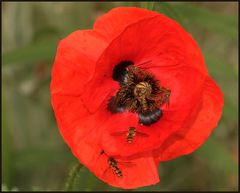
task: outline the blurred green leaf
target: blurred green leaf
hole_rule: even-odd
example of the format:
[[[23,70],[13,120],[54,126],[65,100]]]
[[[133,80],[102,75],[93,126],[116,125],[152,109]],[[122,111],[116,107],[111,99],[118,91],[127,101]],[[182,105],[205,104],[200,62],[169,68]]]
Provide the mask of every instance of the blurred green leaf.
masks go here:
[[[141,2],[141,7],[146,9],[153,10],[154,8],[154,6],[155,2]]]
[[[175,4],[171,3],[166,3],[160,2],[162,3],[156,3],[154,9],[158,11],[162,11],[168,16],[180,22],[183,27],[185,27],[190,28],[186,24],[197,27],[204,28],[205,28],[210,31],[221,34],[222,35],[235,40],[237,39],[238,28],[237,27],[237,17],[220,13],[203,7],[192,5],[189,3],[179,3]]]
[[[27,171],[30,166],[33,167],[36,165],[38,165],[38,169],[44,169],[47,165],[51,163],[54,164],[61,162],[60,160],[65,161],[63,162],[68,162],[72,161],[74,157],[69,153],[67,157],[66,152],[67,152],[65,148],[60,149],[56,149],[56,147],[50,147],[45,145],[45,148],[44,146],[40,148],[38,146],[24,149],[19,152],[16,152],[15,158],[19,161],[14,165],[15,167],[23,169]]]
[[[200,158],[204,159],[205,162],[208,167],[213,169],[214,170],[220,170],[225,172],[229,172],[235,175],[237,175],[238,169],[238,163],[233,160],[233,156],[229,153],[229,151],[224,144],[223,144],[218,141],[214,137],[210,137],[197,151],[195,154],[196,155]]]
[[[42,40],[40,40],[31,44],[6,53],[3,53],[2,58],[3,67],[4,66],[9,64],[13,64],[30,63],[34,63],[40,61],[51,60],[49,59],[53,60],[55,56],[57,46],[57,42],[58,40],[55,36],[54,38]]]
[[[157,1],[153,6],[153,10],[156,11],[157,11],[177,21],[186,29],[187,29],[187,23],[188,21],[183,18],[181,13],[179,12],[177,11],[179,10],[174,9],[174,7],[170,4],[166,2],[161,2],[157,3]]]
[[[15,191],[19,191],[18,188],[15,187],[11,189],[8,189],[6,185],[4,184],[1,185],[1,189],[4,193],[5,191],[9,192],[10,190],[10,192]]]
[[[12,148],[12,143],[13,143],[10,131],[9,129],[8,120],[7,120],[9,115],[8,114],[6,106],[5,93],[5,86],[3,86],[2,103],[2,111],[3,115],[2,116],[2,157],[3,155],[2,164],[2,183],[4,183],[7,187],[11,188],[12,184],[12,153],[13,155]]]
[[[237,104],[233,104],[235,103],[230,99],[229,98],[226,94],[224,97],[224,101],[225,105],[224,106],[223,117],[226,123],[233,122],[238,120],[238,109],[236,105]]]
[[[206,63],[207,66],[210,74],[212,74],[214,76],[227,79],[230,80],[236,81],[238,77],[238,73],[235,71],[231,65],[222,60],[220,60],[216,57],[212,57],[212,55],[210,54],[205,53]]]

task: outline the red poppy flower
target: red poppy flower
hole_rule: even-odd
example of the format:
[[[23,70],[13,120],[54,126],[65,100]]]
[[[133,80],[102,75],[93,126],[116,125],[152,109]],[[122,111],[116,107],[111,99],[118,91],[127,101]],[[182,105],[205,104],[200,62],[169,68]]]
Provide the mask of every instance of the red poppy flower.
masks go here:
[[[135,188],[150,185],[159,182],[157,166],[159,162],[169,160],[193,152],[206,140],[219,121],[222,112],[223,102],[223,97],[219,88],[208,74],[201,51],[191,36],[175,21],[159,13],[139,8],[131,8],[121,7],[114,9],[102,16],[95,22],[93,30],[87,30],[75,31],[59,43],[52,73],[51,91],[52,103],[59,128],[62,136],[80,162],[90,169],[97,177],[114,186],[125,188]]]

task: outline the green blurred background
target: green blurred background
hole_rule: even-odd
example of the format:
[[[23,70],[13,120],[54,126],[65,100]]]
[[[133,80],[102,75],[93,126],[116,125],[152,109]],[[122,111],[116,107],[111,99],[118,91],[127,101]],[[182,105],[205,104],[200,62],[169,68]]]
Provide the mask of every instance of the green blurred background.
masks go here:
[[[50,94],[49,87],[51,79],[50,75],[56,51],[57,41],[65,37],[70,33],[78,29],[90,29],[97,17],[114,7],[125,6],[143,7],[161,12],[179,22],[194,38],[198,43],[204,55],[209,72],[224,93],[225,104],[222,117],[218,126],[204,145],[190,155],[181,157],[172,161],[161,163],[158,170],[162,181],[154,186],[145,187],[138,190],[238,190],[238,86],[237,82],[238,72],[238,3],[231,2],[227,3],[210,3],[206,2],[198,3],[178,3],[112,2],[104,3],[86,2],[66,3],[62,2],[56,3],[46,2],[26,3],[4,2],[2,6],[2,108],[2,190],[26,190],[30,191],[47,190],[64,190],[69,171],[78,162],[60,136],[50,102]],[[66,188],[70,190],[121,190],[109,186],[96,178],[88,169],[82,167],[71,185]]]

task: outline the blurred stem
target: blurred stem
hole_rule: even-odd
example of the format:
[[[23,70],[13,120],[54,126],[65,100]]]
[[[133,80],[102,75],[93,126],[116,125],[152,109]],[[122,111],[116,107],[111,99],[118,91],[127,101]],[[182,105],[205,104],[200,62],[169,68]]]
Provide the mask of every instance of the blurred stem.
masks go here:
[[[64,190],[70,191],[71,190],[72,190],[73,185],[75,181],[75,177],[76,178],[78,173],[83,166],[82,164],[78,163],[76,164],[75,164],[72,168],[69,173],[68,178],[66,182]]]
[[[11,136],[9,130],[7,118],[6,97],[6,89],[3,88],[5,88],[3,84],[2,103],[2,114],[3,112],[2,119],[2,152],[3,157],[2,164],[2,178],[3,176],[2,183],[4,184],[9,188],[11,188],[12,183],[11,180],[11,175],[12,151],[11,145],[12,143]]]

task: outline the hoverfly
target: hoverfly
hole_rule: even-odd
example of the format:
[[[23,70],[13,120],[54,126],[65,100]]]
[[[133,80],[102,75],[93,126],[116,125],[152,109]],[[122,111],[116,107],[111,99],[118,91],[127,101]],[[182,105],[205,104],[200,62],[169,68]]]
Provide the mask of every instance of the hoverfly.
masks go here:
[[[122,175],[123,177],[122,172],[118,166],[118,164],[116,160],[112,157],[110,157],[108,156],[107,162],[108,166],[104,172],[105,174],[110,167],[114,173],[117,177],[122,177]],[[107,156],[107,154],[103,151],[105,150],[101,150],[100,152],[100,156],[104,154]]]
[[[122,177],[122,175],[123,177],[122,172],[118,166],[118,164],[116,160],[112,157],[110,157],[109,156],[108,161],[109,166],[110,166],[117,177]]]
[[[128,144],[131,144],[135,138],[137,136],[135,135],[143,137],[148,137],[148,135],[144,133],[138,131],[137,132],[135,127],[131,127],[127,130],[129,131],[123,131],[115,132],[110,135],[115,136],[119,136],[126,135],[125,139]]]
[[[110,173],[108,172],[110,168],[111,170],[118,179],[120,179],[125,176],[124,175],[125,171],[131,168],[132,167],[136,167],[136,164],[132,162],[126,161],[121,161],[117,160],[112,157],[108,157],[107,162],[108,166],[104,172],[105,175],[109,175]]]

